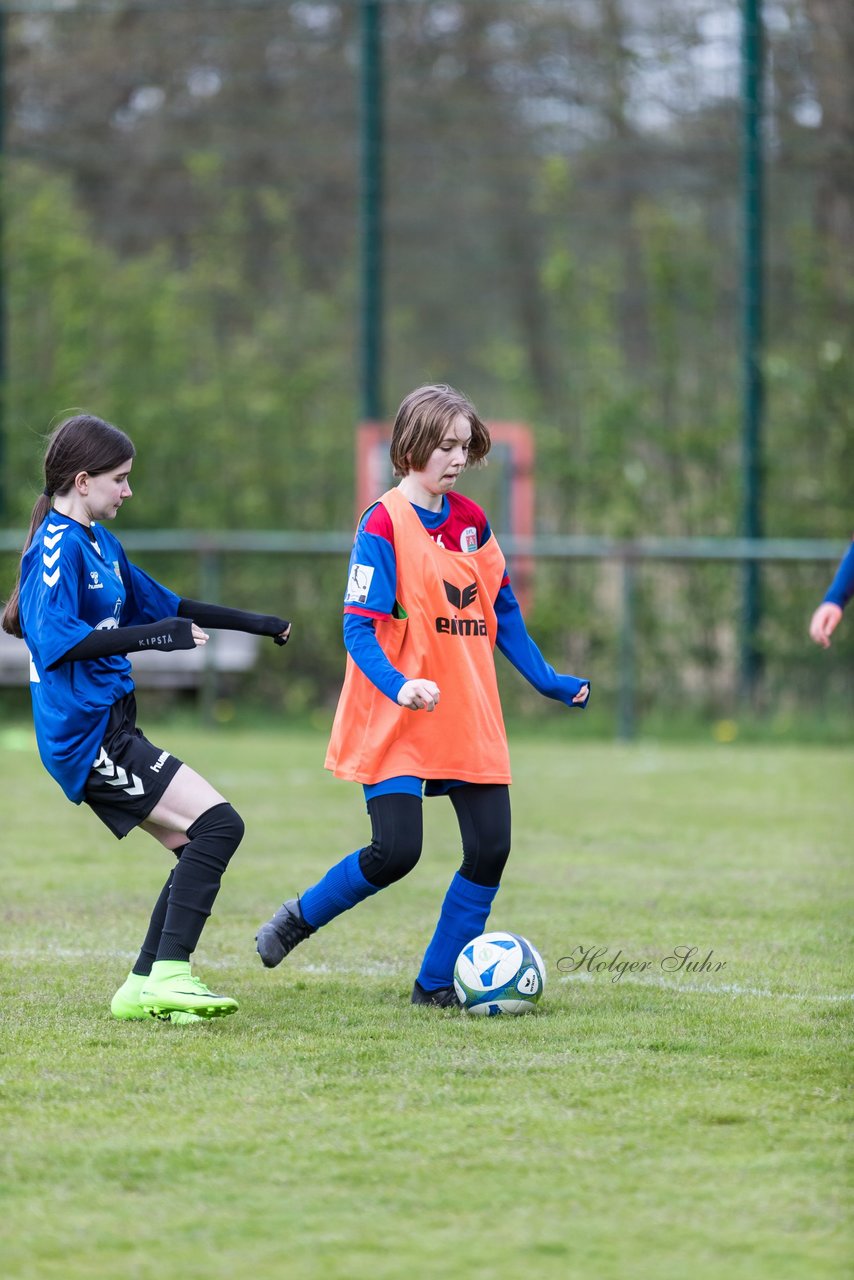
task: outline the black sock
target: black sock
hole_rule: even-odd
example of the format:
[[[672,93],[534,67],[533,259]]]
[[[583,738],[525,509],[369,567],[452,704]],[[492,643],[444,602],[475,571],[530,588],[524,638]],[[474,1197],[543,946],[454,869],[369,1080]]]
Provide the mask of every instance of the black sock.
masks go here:
[[[151,916],[147,932],[138,957],[132,969],[133,973],[142,976],[148,976],[155,960],[165,920],[169,894],[172,884],[174,872],[173,867],[160,894]],[[174,850],[175,858],[180,859],[186,844]]]
[[[173,870],[162,929],[157,949],[156,960],[188,961],[197,944],[218,892],[223,874],[244,833],[243,821],[229,803],[223,802],[206,811],[188,829],[189,842],[184,847],[179,861]]]

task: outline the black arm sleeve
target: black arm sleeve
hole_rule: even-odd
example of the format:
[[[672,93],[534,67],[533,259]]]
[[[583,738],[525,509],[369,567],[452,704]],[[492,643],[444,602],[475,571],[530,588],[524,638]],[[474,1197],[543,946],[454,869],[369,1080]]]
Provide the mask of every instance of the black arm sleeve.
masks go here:
[[[95,629],[63,655],[54,666],[70,662],[154,649],[165,651],[195,648],[195,642],[192,635],[192,621],[178,617],[171,617],[150,624],[101,630]]]
[[[280,636],[290,625],[288,621],[275,615],[262,615],[212,604],[186,599],[181,599],[178,612],[180,617],[192,619],[197,625],[213,629],[241,631],[252,634],[272,636],[277,644],[283,645],[287,641]]]

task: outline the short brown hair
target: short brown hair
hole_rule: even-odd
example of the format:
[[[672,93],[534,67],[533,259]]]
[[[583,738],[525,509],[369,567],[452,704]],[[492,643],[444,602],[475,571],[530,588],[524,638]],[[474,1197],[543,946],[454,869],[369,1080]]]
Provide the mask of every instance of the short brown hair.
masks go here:
[[[395,476],[401,477],[413,470],[422,470],[433,452],[441,442],[451,422],[459,415],[466,416],[472,433],[466,466],[482,463],[491,448],[490,434],[473,405],[462,393],[445,384],[432,384],[419,387],[408,394],[399,407],[394,424],[390,449],[390,456]]]

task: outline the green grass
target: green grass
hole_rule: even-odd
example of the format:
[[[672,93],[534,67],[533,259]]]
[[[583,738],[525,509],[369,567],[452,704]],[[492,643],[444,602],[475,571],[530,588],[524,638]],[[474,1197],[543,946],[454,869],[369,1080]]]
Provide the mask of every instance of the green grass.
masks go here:
[[[547,959],[548,984],[540,1012],[530,1018],[482,1020],[408,1005],[409,988],[457,857],[458,838],[448,802],[427,801],[425,855],[412,876],[320,932],[274,972],[264,972],[253,952],[253,928],[282,901],[365,840],[367,822],[359,788],[337,783],[322,771],[323,736],[307,731],[204,734],[178,726],[151,733],[215,781],[247,819],[247,834],[197,954],[197,972],[241,1000],[239,1015],[201,1027],[115,1023],[107,1004],[129,967],[167,867],[166,855],[139,833],[119,845],[86,809],[72,809],[40,768],[27,729],[0,730],[4,870],[2,904],[3,1274],[11,1280],[210,1280],[257,1275],[265,1280],[534,1277],[603,1280],[819,1280],[847,1276],[850,1239],[844,1155],[851,904],[852,752],[842,748],[572,745],[572,736],[514,740],[514,849],[491,923],[528,934]],[[640,974],[560,973],[557,960],[594,943],[650,967]],[[681,943],[726,964],[719,972],[663,973],[660,962]]]

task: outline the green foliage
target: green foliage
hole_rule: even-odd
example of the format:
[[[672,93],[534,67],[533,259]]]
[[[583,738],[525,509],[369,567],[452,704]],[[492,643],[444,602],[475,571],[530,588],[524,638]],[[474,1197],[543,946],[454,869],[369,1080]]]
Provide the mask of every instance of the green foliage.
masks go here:
[[[459,835],[447,802],[425,804],[425,854],[413,875],[338,919],[268,973],[252,950],[257,923],[363,838],[367,826],[360,791],[322,774],[323,737],[294,731],[208,735],[163,725],[156,734],[225,792],[247,820],[247,836],[225,879],[195,965],[200,975],[240,1000],[240,1013],[217,1024],[188,1027],[114,1022],[107,1005],[133,961],[167,858],[140,832],[119,847],[88,811],[72,809],[38,764],[30,733],[3,733],[4,937],[2,954],[4,1275],[10,1280],[225,1280],[253,1273],[280,1280],[464,1279],[533,1274],[546,1280],[720,1279],[722,1263],[732,1280],[841,1280],[850,1273],[844,1187],[850,995],[844,952],[849,933],[850,751],[571,745],[565,734],[514,743],[514,848],[492,919],[530,936],[543,953],[549,978],[539,1012],[529,1018],[481,1020],[409,1005],[411,982],[457,858]],[[634,975],[557,966],[579,946],[651,965]],[[660,963],[680,943],[713,952],[723,971],[666,974]]]
[[[178,267],[163,246],[127,259],[95,241],[68,182],[18,161],[7,174],[8,236],[16,251],[11,279],[11,334],[9,404],[9,520],[24,523],[38,479],[36,434],[74,408],[85,407],[127,428],[140,452],[134,475],[142,500],[129,507],[125,527],[174,527],[319,528],[350,523],[353,413],[347,388],[348,336],[340,298],[301,290],[289,242],[287,209],[277,206],[284,279],[281,297],[254,307],[225,246],[244,231],[240,198],[224,201],[213,224],[201,229],[188,247],[188,263]]]

